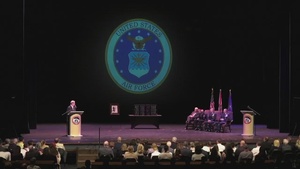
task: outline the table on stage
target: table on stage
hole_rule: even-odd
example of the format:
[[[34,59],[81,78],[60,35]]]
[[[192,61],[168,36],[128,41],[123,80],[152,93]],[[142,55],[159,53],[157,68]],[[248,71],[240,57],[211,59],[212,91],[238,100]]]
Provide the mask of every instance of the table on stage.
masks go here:
[[[157,127],[158,130],[159,128],[159,121],[162,115],[158,115],[158,114],[156,115],[129,115],[130,120],[131,124],[131,129],[134,129],[137,125],[144,124],[151,124]]]

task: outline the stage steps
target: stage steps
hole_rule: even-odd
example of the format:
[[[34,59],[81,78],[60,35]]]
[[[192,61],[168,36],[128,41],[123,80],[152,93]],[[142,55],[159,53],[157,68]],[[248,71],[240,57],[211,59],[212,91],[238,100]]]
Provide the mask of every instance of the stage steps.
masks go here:
[[[78,168],[79,168],[85,165],[85,161],[88,160],[92,161],[90,162],[95,162],[95,161],[98,157],[98,151],[97,149],[89,148],[77,148],[77,155],[76,164]]]

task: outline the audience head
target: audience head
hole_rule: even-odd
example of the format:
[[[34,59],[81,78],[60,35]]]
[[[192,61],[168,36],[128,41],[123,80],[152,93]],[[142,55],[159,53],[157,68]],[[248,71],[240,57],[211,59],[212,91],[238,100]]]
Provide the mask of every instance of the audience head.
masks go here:
[[[269,137],[265,136],[267,137],[264,137],[263,141],[266,142],[270,141],[269,140]]]
[[[289,142],[289,140],[287,139],[283,139],[283,144],[287,145]]]
[[[170,142],[172,141],[167,141],[166,145],[170,147],[172,143]]]
[[[177,137],[172,137],[172,142],[177,142]]]
[[[109,142],[108,141],[104,141],[103,146],[105,147],[109,147]]]
[[[117,137],[117,142],[121,142],[122,141],[122,137],[118,136],[120,137]]]
[[[162,148],[164,148],[164,152],[168,152],[169,150],[169,146],[166,145]]]
[[[144,150],[144,145],[140,143],[139,143],[137,147],[137,153],[142,154],[143,154],[145,149]]]
[[[54,141],[54,143],[59,143],[60,141],[60,139],[59,138],[55,138]]]
[[[134,151],[134,147],[131,145],[129,145],[128,148],[128,152],[133,153]]]
[[[275,139],[273,142],[273,146],[278,147],[280,147],[280,140],[279,139]]]
[[[198,145],[195,147],[195,154],[201,154],[202,152],[202,146]]]

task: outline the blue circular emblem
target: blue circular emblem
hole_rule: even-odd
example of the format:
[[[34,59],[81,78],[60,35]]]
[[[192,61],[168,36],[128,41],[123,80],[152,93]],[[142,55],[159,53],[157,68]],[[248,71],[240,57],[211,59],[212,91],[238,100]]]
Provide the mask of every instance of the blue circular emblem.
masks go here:
[[[170,70],[172,61],[172,52],[170,43],[165,33],[160,27],[148,20],[142,19],[133,19],[123,23],[116,28],[111,35],[107,43],[105,55],[106,66],[110,76],[117,85],[124,90],[131,93],[138,94],[148,93],[159,87],[165,80]]]

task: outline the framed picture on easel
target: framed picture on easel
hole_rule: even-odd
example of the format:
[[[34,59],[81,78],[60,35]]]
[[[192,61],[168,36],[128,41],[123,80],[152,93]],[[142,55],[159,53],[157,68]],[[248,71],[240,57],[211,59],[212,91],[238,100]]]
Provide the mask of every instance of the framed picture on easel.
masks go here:
[[[120,113],[119,109],[119,105],[115,103],[111,103],[113,104],[110,104],[110,114],[113,115],[119,115]]]

